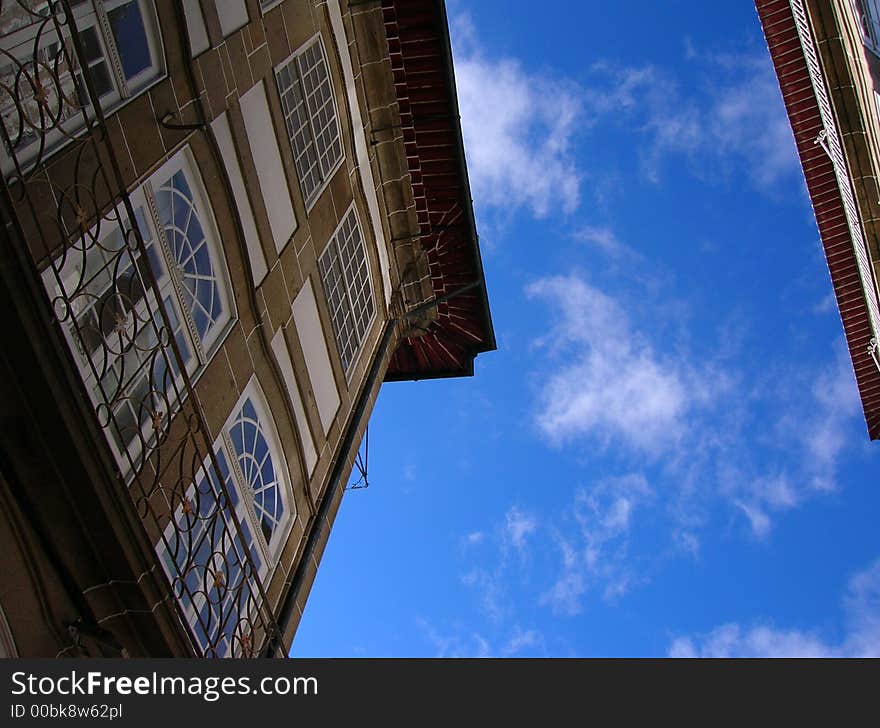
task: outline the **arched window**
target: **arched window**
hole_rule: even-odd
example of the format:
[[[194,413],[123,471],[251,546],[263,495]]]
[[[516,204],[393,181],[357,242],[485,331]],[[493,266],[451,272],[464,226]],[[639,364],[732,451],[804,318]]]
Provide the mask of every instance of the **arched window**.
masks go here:
[[[229,430],[230,436],[242,475],[253,496],[253,509],[267,547],[283,518],[285,510],[276,463],[279,457],[273,455],[262,423],[256,411],[253,401],[248,397],[244,401]]]
[[[159,216],[172,259],[180,276],[183,300],[192,317],[200,339],[204,342],[212,329],[223,317],[225,310],[222,293],[212,259],[210,248],[195,199],[183,169],[176,171],[156,189],[156,202],[159,208]]]
[[[174,515],[155,548],[172,583],[172,589],[203,654],[210,656],[240,656],[250,654],[260,637],[255,631],[259,626],[260,596],[254,580],[265,580],[275,567],[280,550],[293,522],[296,512],[285,459],[263,394],[254,378],[246,388],[214,445],[215,458],[225,486],[225,494],[212,463],[206,464],[180,503],[168,503]],[[233,510],[240,526],[240,532],[234,527]]]
[[[43,276],[72,349],[77,353],[80,370],[118,460],[129,476],[137,469],[137,460],[155,435],[155,424],[163,426],[178,405],[177,392],[182,390],[179,371],[170,344],[173,336],[188,374],[192,375],[208,363],[233,315],[232,298],[218,234],[196,166],[188,149],[181,150],[130,195],[136,223],[146,249],[146,260],[142,257],[130,222],[118,206],[122,220],[117,219],[115,212],[78,236]],[[158,283],[158,298],[151,287],[148,266]],[[160,308],[164,309],[171,327],[166,334]]]

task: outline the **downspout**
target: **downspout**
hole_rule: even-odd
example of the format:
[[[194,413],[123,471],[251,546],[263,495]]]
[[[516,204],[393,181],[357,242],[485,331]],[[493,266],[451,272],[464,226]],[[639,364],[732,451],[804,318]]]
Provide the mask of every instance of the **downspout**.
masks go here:
[[[281,605],[276,618],[278,632],[267,644],[263,657],[285,656],[283,637],[295,613],[296,603],[304,584],[307,567],[317,548],[321,521],[326,520],[335,497],[346,476],[345,465],[355,441],[356,434],[367,408],[370,396],[383,369],[383,364],[397,324],[407,322],[433,306],[471,290],[482,283],[482,279],[477,279],[447,294],[426,301],[397,318],[387,320],[369,371],[367,379],[359,394],[354,414],[350,419],[331,472],[329,483],[316,513],[307,526],[308,535],[306,543],[296,568],[284,587]]]
[[[394,330],[398,319],[393,318],[386,321],[380,342],[370,368],[367,379],[359,394],[354,414],[350,419],[331,472],[329,483],[316,512],[309,522],[307,540],[295,570],[284,585],[282,601],[275,621],[279,631],[268,642],[262,657],[285,657],[283,637],[294,616],[297,598],[302,590],[308,565],[313,558],[318,544],[318,536],[321,522],[326,520],[337,492],[346,475],[344,471],[348,455],[354,445],[358,427],[367,408],[370,395],[382,372],[382,365],[393,337]]]

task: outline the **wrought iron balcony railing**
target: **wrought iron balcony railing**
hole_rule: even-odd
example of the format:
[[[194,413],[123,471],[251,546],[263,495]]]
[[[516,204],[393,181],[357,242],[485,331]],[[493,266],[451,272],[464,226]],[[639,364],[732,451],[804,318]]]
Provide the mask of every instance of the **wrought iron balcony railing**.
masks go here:
[[[3,180],[0,201],[6,221],[43,284],[58,336],[65,342],[117,466],[117,484],[129,497],[168,579],[168,598],[173,600],[196,655],[258,655],[277,631],[258,570],[255,566],[175,335],[174,314],[163,301],[150,255],[124,185],[91,68],[87,41],[78,30],[77,17],[84,3],[67,0],[0,0],[0,100]],[[103,5],[97,1],[88,5],[100,15]]]

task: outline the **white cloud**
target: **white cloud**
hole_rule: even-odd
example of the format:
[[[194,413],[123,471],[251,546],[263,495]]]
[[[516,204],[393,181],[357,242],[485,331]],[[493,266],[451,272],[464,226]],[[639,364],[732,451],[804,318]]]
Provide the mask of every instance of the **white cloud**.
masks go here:
[[[746,517],[753,532],[758,538],[763,538],[768,534],[771,528],[771,520],[767,513],[761,506],[739,500],[734,500],[735,504],[739,507]]]
[[[537,419],[540,430],[554,443],[561,444],[580,436],[596,437],[605,444],[618,439],[641,451],[655,455],[681,439],[687,427],[686,416],[696,391],[685,383],[687,375],[683,368],[658,356],[648,341],[633,330],[627,315],[616,301],[574,274],[541,279],[526,288],[528,297],[544,299],[554,307],[557,317],[550,335],[555,347],[562,350],[565,363],[547,376],[541,392],[541,404]]]
[[[574,238],[594,245],[604,252],[611,255],[618,255],[623,251],[624,247],[617,237],[612,229],[607,227],[584,226],[574,233]]]
[[[543,217],[552,211],[574,212],[580,200],[580,177],[574,161],[572,143],[581,113],[581,103],[578,89],[570,83],[527,71],[517,60],[508,58],[494,59],[485,56],[473,27],[466,15],[455,19],[452,25],[456,81],[469,174],[476,205],[494,207],[509,213],[516,208],[528,208],[535,217]]]
[[[691,173],[708,180],[726,176],[732,171],[744,172],[758,189],[770,189],[787,178],[797,179],[799,166],[792,134],[771,63],[767,55],[735,55],[701,54],[691,45],[687,55],[693,70],[705,73],[712,81],[702,86],[684,85],[675,75],[658,66],[628,67],[601,61],[591,69],[599,82],[587,92],[589,110],[600,120],[615,114],[617,120],[631,124],[643,141],[641,148],[641,171],[647,180],[659,183],[670,157],[686,158]]]
[[[745,631],[739,624],[727,624],[717,628],[696,642],[690,638],[677,638],[668,649],[668,656],[675,658],[692,657],[818,657],[830,655],[829,649],[821,640],[810,634],[795,630],[785,631],[766,626],[757,626]]]
[[[569,616],[579,614],[583,609],[582,600],[589,584],[600,585],[604,599],[612,601],[621,597],[628,591],[636,580],[626,562],[626,557],[634,513],[655,497],[643,474],[634,473],[625,476],[602,479],[589,488],[579,488],[568,514],[578,527],[576,535],[570,540],[558,536],[557,540],[561,555],[560,574],[552,586],[541,595],[539,603],[550,607],[554,613]]]
[[[426,641],[433,647],[436,657],[447,658],[462,658],[475,657],[484,658],[496,656],[505,657],[521,656],[525,653],[543,653],[545,649],[544,637],[540,631],[533,629],[523,629],[517,624],[510,630],[505,629],[499,634],[486,634],[466,628],[463,624],[457,622],[446,625],[442,632],[430,621],[424,618],[417,618],[416,625]]]
[[[526,296],[548,304],[551,321],[535,344],[541,358],[534,423],[539,432],[553,447],[584,446],[630,457],[654,469],[650,479],[665,492],[671,538],[677,549],[697,554],[702,515],[719,498],[733,508],[754,535],[764,539],[771,533],[776,516],[797,507],[819,492],[835,489],[840,462],[856,434],[854,425],[859,419],[859,399],[846,347],[837,346],[833,359],[825,365],[797,364],[777,371],[748,359],[738,359],[719,344],[715,360],[704,359],[684,346],[670,346],[666,329],[655,329],[643,319],[636,319],[622,302],[586,282],[580,273],[539,279],[526,287]],[[630,516],[627,501],[605,505],[607,524],[624,523]],[[566,605],[566,594],[584,587],[577,579],[565,578],[557,602]]]
[[[483,658],[491,656],[492,650],[489,642],[481,633],[472,631],[466,633],[458,626],[446,633],[441,633],[428,619],[418,618],[415,623],[425,638],[434,648],[436,657],[446,658],[478,657]]]
[[[542,648],[544,643],[543,638],[539,632],[535,630],[528,630],[524,631],[517,626],[514,632],[501,650],[501,655],[507,657],[514,656],[531,649]]]
[[[813,383],[810,400],[813,406],[802,423],[806,465],[810,473],[812,487],[818,490],[830,490],[836,488],[835,475],[837,463],[849,437],[850,423],[860,412],[860,402],[850,357],[844,346],[838,345],[835,360],[821,371]]]
[[[827,314],[837,311],[837,303],[836,298],[833,292],[829,292],[823,299],[812,308],[813,312],[817,314]]]
[[[678,549],[682,552],[688,554],[694,558],[698,557],[700,553],[700,539],[693,531],[683,528],[674,528],[672,535],[673,541]]]
[[[733,64],[738,81],[719,88],[709,114],[709,143],[717,143],[719,151],[738,154],[745,158],[759,187],[770,187],[785,177],[799,170],[792,131],[784,108],[776,77],[768,58],[763,56],[743,58]]]
[[[582,597],[587,592],[586,570],[583,565],[580,556],[575,550],[573,546],[563,539],[559,539],[559,545],[562,556],[562,569],[560,575],[550,588],[540,596],[539,604],[550,607],[555,615],[572,616],[582,613]]]
[[[843,603],[848,619],[849,630],[846,641],[846,651],[851,655],[880,656],[880,558],[867,568],[851,577]]]
[[[474,590],[477,595],[481,611],[493,622],[499,623],[511,613],[513,605],[508,594],[508,581],[510,574],[509,554],[511,550],[517,552],[520,566],[527,563],[529,540],[538,529],[538,522],[535,516],[514,505],[506,511],[503,522],[494,530],[495,542],[498,547],[498,560],[490,567],[476,566],[463,575],[461,580],[464,585]],[[483,542],[487,535],[482,531],[477,531],[466,536],[463,542],[467,545]]]
[[[797,506],[802,501],[802,496],[790,481],[790,476],[784,473],[770,476],[760,476],[750,481],[739,473],[734,484],[735,489],[744,493],[742,498],[737,498],[733,501],[746,517],[755,536],[764,539],[769,533],[772,526],[771,512],[780,512]]]
[[[537,522],[534,516],[526,513],[516,506],[512,506],[507,512],[505,516],[505,524],[504,529],[505,541],[512,546],[519,552],[521,556],[524,556],[529,536],[534,533],[537,528]]]
[[[825,640],[817,632],[794,629],[781,629],[769,624],[761,624],[746,628],[734,622],[715,628],[707,634],[695,637],[682,636],[673,640],[668,650],[669,657],[880,657],[880,558],[871,565],[851,578],[843,602],[846,630],[842,640],[836,643]]]
[[[481,611],[492,621],[499,622],[508,614],[509,610],[503,576],[503,569],[499,568],[490,571],[484,568],[474,568],[462,577],[462,583],[475,590],[478,595]]]

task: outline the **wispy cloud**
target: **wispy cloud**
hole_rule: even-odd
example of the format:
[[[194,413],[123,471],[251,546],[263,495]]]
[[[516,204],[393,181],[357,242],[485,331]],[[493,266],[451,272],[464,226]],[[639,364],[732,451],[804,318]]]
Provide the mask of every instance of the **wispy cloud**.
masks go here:
[[[561,444],[581,436],[589,436],[606,445],[617,439],[645,453],[657,455],[681,439],[687,427],[686,414],[700,393],[683,365],[660,356],[645,337],[633,330],[628,316],[619,303],[576,274],[541,279],[526,287],[527,297],[546,301],[556,313],[551,333],[541,341],[553,347],[551,354],[563,364],[551,372],[542,388],[537,423],[542,432],[554,443]]]
[[[582,610],[582,598],[588,587],[586,570],[583,565],[581,555],[567,539],[559,536],[557,542],[561,555],[562,568],[559,576],[552,585],[540,596],[539,603],[545,606],[549,606],[555,614],[569,616],[580,614]]]
[[[542,633],[535,629],[523,629],[519,624],[507,629],[497,636],[487,635],[481,632],[467,629],[462,624],[454,624],[442,630],[429,620],[420,617],[415,623],[426,641],[432,646],[436,657],[446,658],[489,657],[513,657],[531,654],[543,654],[545,650],[545,641]]]
[[[573,156],[572,146],[581,113],[581,100],[578,88],[569,81],[553,78],[526,70],[518,60],[510,58],[490,58],[484,52],[468,15],[455,18],[452,25],[456,80],[469,175],[477,207],[492,207],[509,213],[518,208],[528,209],[535,217],[544,217],[552,210],[575,211],[580,199],[580,178]]]
[[[508,591],[511,570],[510,553],[516,553],[517,570],[529,560],[529,542],[534,536],[538,528],[537,516],[514,504],[506,511],[502,523],[493,529],[495,550],[493,554],[494,561],[488,566],[476,566],[467,571],[461,578],[462,583],[474,591],[477,595],[481,611],[493,622],[498,623],[511,614],[513,607]],[[487,534],[481,531],[468,534],[464,539],[465,544],[480,543],[487,539]]]
[[[600,226],[584,225],[576,230],[573,235],[576,240],[584,242],[612,258],[630,258],[637,257],[635,253],[619,239],[613,229],[607,226]]]
[[[796,507],[818,492],[834,489],[840,461],[853,433],[859,410],[853,372],[844,347],[840,346],[829,363],[821,366],[803,365],[768,374],[767,369],[727,358],[707,359],[683,346],[669,347],[662,330],[655,330],[630,314],[637,309],[589,284],[580,273],[538,279],[526,288],[527,297],[544,302],[551,312],[550,324],[535,344],[543,354],[535,417],[536,429],[553,447],[583,446],[633,456],[652,468],[651,478],[662,484],[679,547],[694,554],[699,540],[692,508],[718,498],[732,506],[760,539],[770,534],[774,516]],[[567,579],[569,585],[580,588],[578,580]]]
[[[621,245],[614,232],[611,228],[605,227],[584,226],[575,233],[575,238],[595,245],[599,248],[606,252],[615,254],[621,249]]]
[[[703,54],[692,45],[687,57],[691,66],[686,83],[679,70],[653,64],[635,67],[607,60],[594,63],[583,81],[526,67],[518,58],[492,56],[484,46],[467,12],[454,17],[451,24],[457,88],[470,179],[477,208],[505,218],[522,209],[541,219],[551,212],[571,214],[579,208],[586,179],[600,193],[604,172],[580,169],[578,162],[579,141],[607,128],[623,128],[630,133],[638,158],[638,170],[648,182],[659,183],[670,168],[683,169],[707,182],[746,178],[759,190],[773,190],[780,182],[799,179],[799,166],[793,139],[773,69],[765,54]],[[627,252],[609,229],[585,224],[576,235],[612,256]],[[706,77],[704,83],[693,85],[693,75]]]
[[[524,556],[527,545],[528,538],[534,533],[537,527],[537,522],[534,516],[523,511],[517,506],[513,506],[506,512],[504,530],[505,542],[514,548],[522,556]]]
[[[830,490],[835,488],[835,473],[838,461],[847,443],[848,424],[860,410],[860,400],[855,386],[852,365],[845,347],[841,345],[837,349],[835,360],[821,371],[812,384],[810,399],[815,405],[802,421],[804,457],[811,476],[810,486],[818,490]]]
[[[523,505],[512,506],[494,528],[486,527],[464,537],[464,545],[482,543],[478,556],[497,560],[469,569],[461,581],[476,594],[481,610],[496,626],[516,618],[515,600],[509,592],[514,570],[537,552],[552,553],[555,579],[531,585],[535,601],[563,616],[583,612],[588,594],[616,600],[647,577],[633,566],[631,533],[645,513],[666,521],[669,550],[698,559],[709,513],[721,505],[727,520],[757,538],[768,539],[779,516],[834,485],[859,404],[845,349],[824,366],[808,362],[778,376],[791,383],[790,388],[773,383],[768,364],[730,356],[731,341],[704,342],[704,352],[687,345],[693,336],[671,337],[660,316],[645,315],[645,308],[673,305],[656,291],[640,290],[630,297],[591,282],[585,274],[570,271],[564,275],[539,277],[524,289],[527,296],[550,311],[542,336],[535,340],[537,392],[534,419],[536,430],[551,447],[626,461],[622,478],[572,479],[573,496],[565,513],[537,515]],[[709,55],[690,44],[688,84],[681,72],[653,65],[634,67],[608,62],[593,65],[583,83],[528,68],[515,58],[491,57],[467,16],[452,22],[456,75],[470,176],[477,208],[506,216],[522,209],[538,219],[558,210],[570,215],[579,209],[586,182],[602,186],[577,167],[578,137],[612,125],[631,133],[637,169],[649,183],[660,183],[674,168],[708,182],[743,179],[762,192],[799,178],[798,160],[775,77],[765,55]],[[627,237],[625,245],[612,226],[574,222],[567,235],[613,259],[638,259],[640,248]],[[706,83],[689,82],[704,74]]]
[[[492,622],[500,622],[509,612],[504,565],[503,563],[492,569],[478,567],[474,568],[461,577],[462,584],[475,590],[477,594],[481,610]]]
[[[646,180],[656,183],[661,181],[669,163],[676,158],[685,160],[692,173],[707,181],[743,172],[757,189],[770,189],[786,177],[796,178],[799,168],[794,142],[775,76],[765,54],[701,54],[692,45],[687,56],[693,72],[703,72],[708,80],[703,85],[685,84],[674,72],[655,65],[632,67],[605,61],[594,64],[592,71],[595,84],[586,89],[588,114],[592,112],[594,123],[603,122],[613,114],[616,122],[631,125],[641,142],[641,171]]]
[[[549,606],[555,613],[570,616],[582,612],[582,598],[590,583],[600,588],[604,599],[613,601],[627,592],[636,578],[626,562],[629,537],[635,511],[654,498],[654,493],[643,474],[634,473],[625,476],[602,479],[588,488],[584,487],[577,490],[570,511],[577,528],[575,533],[564,537],[558,536],[557,541],[561,554],[561,567],[559,576],[550,588],[541,595],[540,603]]]
[[[860,405],[851,363],[845,347],[839,343],[830,362],[820,367],[810,367],[786,373],[791,384],[769,401],[769,411],[778,413],[768,436],[775,447],[764,448],[766,461],[777,464],[765,465],[765,472],[756,474],[737,466],[729,455],[722,466],[720,478],[724,491],[736,495],[734,501],[747,518],[755,536],[765,538],[772,529],[772,516],[796,507],[817,493],[836,490],[839,465],[847,447],[851,445],[857,432],[854,423],[859,419]]]
[[[543,636],[536,630],[523,630],[518,627],[516,627],[513,633],[506,643],[501,649],[501,655],[507,657],[519,655],[526,651],[539,648],[543,651],[544,643]]]
[[[488,641],[481,633],[474,631],[466,631],[459,627],[448,632],[442,632],[429,620],[422,618],[417,618],[416,624],[427,642],[432,645],[436,657],[443,658],[478,657],[491,657],[491,649]]]
[[[678,637],[669,645],[668,654],[672,657],[841,657],[880,656],[880,558],[850,579],[843,601],[846,629],[842,640],[835,643],[822,638],[818,631],[807,631],[796,629],[782,629],[768,623],[744,627],[737,623],[729,623],[716,628],[704,635]]]

